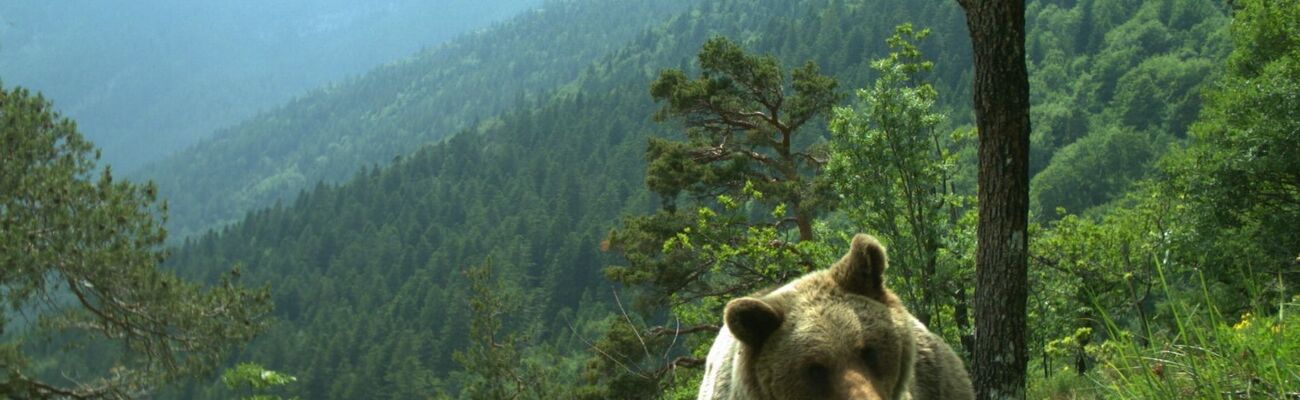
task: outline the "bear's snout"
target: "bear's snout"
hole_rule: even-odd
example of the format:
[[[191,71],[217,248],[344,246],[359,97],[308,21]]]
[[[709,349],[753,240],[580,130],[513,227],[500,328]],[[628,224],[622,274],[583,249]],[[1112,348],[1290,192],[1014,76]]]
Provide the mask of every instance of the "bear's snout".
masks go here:
[[[843,399],[850,400],[884,400],[876,391],[870,380],[865,374],[860,371],[853,369],[845,369],[837,383],[842,386],[839,392],[843,394]]]

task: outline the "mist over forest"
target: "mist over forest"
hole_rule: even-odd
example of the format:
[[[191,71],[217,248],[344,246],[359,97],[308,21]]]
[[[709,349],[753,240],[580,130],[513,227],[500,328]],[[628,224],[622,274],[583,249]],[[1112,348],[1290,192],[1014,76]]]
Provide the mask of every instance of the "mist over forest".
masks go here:
[[[615,399],[836,398],[863,393],[888,398],[1075,399],[1300,398],[1300,58],[1300,0],[554,0],[94,2],[12,0],[0,3],[0,399]]]
[[[248,1],[182,2],[153,0],[120,2],[83,2],[16,0],[0,3],[0,74],[8,85],[20,85],[60,100],[60,107],[103,152],[104,162],[125,173],[189,146],[221,129],[321,87],[345,80],[466,33],[483,28],[540,4],[540,0],[338,1]]]

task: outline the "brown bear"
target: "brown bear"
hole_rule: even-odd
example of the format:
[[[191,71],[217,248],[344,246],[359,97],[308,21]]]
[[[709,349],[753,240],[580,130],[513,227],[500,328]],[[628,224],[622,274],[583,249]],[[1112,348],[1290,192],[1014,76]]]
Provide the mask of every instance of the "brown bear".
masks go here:
[[[974,399],[974,392],[966,369],[952,349],[911,315],[892,292],[884,286],[883,273],[887,267],[887,256],[884,248],[871,236],[859,234],[853,238],[849,253],[828,269],[812,272],[782,287],[733,300],[725,308],[723,326],[709,353],[698,400],[780,399]]]

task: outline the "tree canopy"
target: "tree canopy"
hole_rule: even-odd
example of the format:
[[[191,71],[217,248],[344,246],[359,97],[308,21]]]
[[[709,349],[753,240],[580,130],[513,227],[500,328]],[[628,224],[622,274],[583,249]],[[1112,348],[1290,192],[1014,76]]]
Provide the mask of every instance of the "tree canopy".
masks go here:
[[[123,398],[136,396],[182,377],[211,371],[232,346],[245,342],[265,326],[264,315],[270,310],[266,291],[236,287],[231,276],[213,288],[203,288],[157,268],[167,253],[161,247],[165,237],[160,218],[167,208],[155,202],[156,188],[151,184],[139,185],[114,179],[110,169],[96,170],[97,151],[77,132],[75,123],[59,115],[48,101],[21,88],[0,89],[0,201],[0,335],[0,396],[24,398]],[[91,345],[113,346],[101,354],[115,354],[91,366],[50,365],[28,352],[37,333],[64,339],[91,339]]]
[[[227,363],[253,361],[301,378],[277,392],[309,398],[419,398],[435,392],[465,398],[492,391],[492,377],[523,377],[505,395],[526,398],[692,398],[701,359],[728,298],[782,283],[816,266],[855,229],[877,233],[896,256],[890,283],[912,292],[906,302],[963,355],[972,347],[968,296],[973,293],[975,150],[964,142],[971,136],[969,43],[955,2],[836,0],[705,0],[659,15],[663,20],[639,33],[611,32],[619,44],[583,47],[602,35],[584,28],[505,23],[493,38],[569,37],[553,51],[592,51],[575,75],[518,96],[490,90],[516,67],[534,76],[561,76],[560,65],[511,64],[508,47],[466,47],[458,67],[427,75],[417,62],[363,80],[393,91],[334,91],[268,115],[305,131],[323,114],[394,146],[403,156],[390,152],[343,184],[322,183],[221,230],[187,240],[167,264],[184,275],[211,281],[239,262],[244,280],[272,284],[279,322]],[[1285,90],[1259,98],[1210,125],[1210,109],[1225,57],[1233,47],[1227,7],[1212,0],[1047,0],[1026,2],[1026,43],[1031,109],[1029,291],[1025,351],[1030,355],[1027,398],[1084,395],[1142,398],[1191,390],[1211,398],[1261,381],[1286,391],[1289,328],[1294,294],[1291,213],[1228,197],[1285,188],[1288,164],[1270,156],[1286,153]],[[811,215],[812,240],[801,240],[789,187],[762,180],[779,174],[753,160],[755,153],[777,161],[781,132],[758,115],[732,119],[761,129],[727,128],[715,111],[769,113],[730,71],[706,71],[702,49],[761,73],[771,89],[779,72],[785,107],[797,92],[792,72],[812,61],[844,91],[863,87],[869,96],[806,121],[791,141],[791,151],[811,154],[797,165],[802,187],[828,195]],[[433,125],[418,96],[445,86],[488,91],[495,111],[455,136],[427,145],[407,128]],[[933,28],[915,50],[933,57],[932,70],[884,40],[906,21]],[[265,153],[203,153],[230,162],[278,158],[270,148],[292,148],[293,140],[264,124],[267,142],[240,142]],[[179,398],[228,398],[229,391],[209,380],[191,381],[174,391]],[[1288,75],[1255,75],[1223,95],[1251,94],[1250,82],[1287,86]],[[377,142],[332,140],[314,142],[348,157]],[[1216,349],[1164,365],[1166,345]],[[832,160],[849,161],[819,188],[814,160]],[[342,177],[353,168],[330,157],[299,164],[305,171],[326,164]],[[698,114],[671,104],[676,97],[722,105]],[[1212,364],[1221,377],[1203,388],[1187,377]],[[547,46],[520,39],[526,57],[546,58]],[[493,273],[462,273],[490,256]],[[476,312],[499,302],[504,314]],[[652,85],[670,71],[657,99]],[[1276,140],[1256,135],[1277,126]],[[264,181],[264,188],[279,190],[278,178]],[[366,115],[388,122],[368,126]],[[1189,341],[1214,334],[1225,340]],[[461,74],[461,67],[492,75]]]

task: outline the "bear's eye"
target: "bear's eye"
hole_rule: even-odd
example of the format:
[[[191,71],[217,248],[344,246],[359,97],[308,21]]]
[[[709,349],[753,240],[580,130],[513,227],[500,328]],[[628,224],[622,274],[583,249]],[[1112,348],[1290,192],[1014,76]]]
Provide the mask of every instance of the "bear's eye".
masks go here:
[[[869,347],[863,347],[860,351],[860,357],[869,368],[873,369],[877,369],[881,366],[879,365],[880,359],[879,355],[875,348],[867,346]]]
[[[826,366],[820,363],[810,363],[804,367],[804,374],[809,381],[815,384],[821,384],[829,382],[830,372]]]

